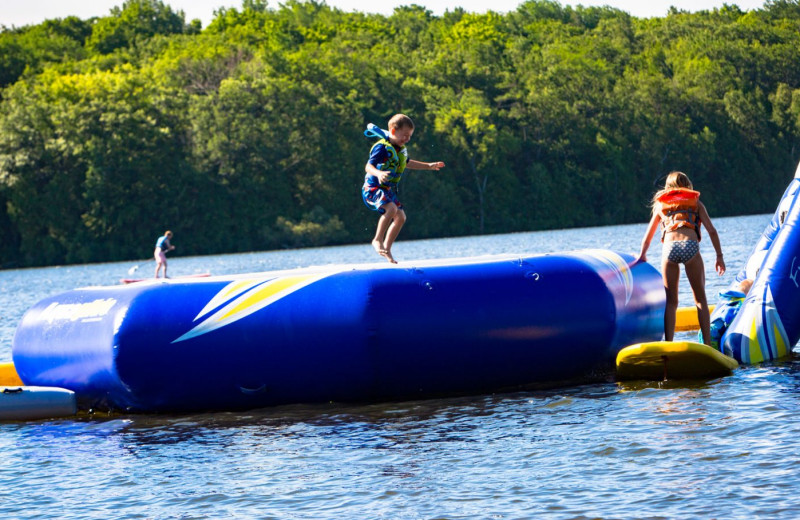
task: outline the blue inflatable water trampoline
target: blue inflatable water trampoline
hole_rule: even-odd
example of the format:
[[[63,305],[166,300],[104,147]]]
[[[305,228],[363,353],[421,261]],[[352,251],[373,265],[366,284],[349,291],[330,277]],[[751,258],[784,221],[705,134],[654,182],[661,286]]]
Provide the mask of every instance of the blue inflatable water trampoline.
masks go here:
[[[575,380],[603,367],[612,367],[617,352],[626,345],[662,338],[664,291],[659,273],[647,263],[631,265],[635,258],[602,249],[531,256],[498,256],[389,264],[330,266],[283,271],[181,280],[156,280],[131,285],[77,289],[41,301],[26,313],[16,331],[12,352],[16,369],[24,384],[67,388],[76,393],[80,407],[147,412],[247,409],[289,403],[378,401],[500,391]]]

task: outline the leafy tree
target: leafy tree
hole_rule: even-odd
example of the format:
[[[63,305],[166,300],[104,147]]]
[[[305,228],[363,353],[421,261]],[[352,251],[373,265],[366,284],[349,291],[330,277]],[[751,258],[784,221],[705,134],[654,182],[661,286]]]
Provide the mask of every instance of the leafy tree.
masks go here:
[[[17,29],[0,31],[0,89],[17,81],[26,69],[33,73],[41,72],[42,68],[48,64],[85,59],[84,43],[91,32],[91,23],[73,16],[62,19],[47,20],[41,24]]]
[[[170,7],[159,0],[126,0],[121,7],[112,7],[110,16],[101,18],[95,23],[92,33],[88,41],[89,48],[96,52],[107,54],[115,50],[133,45],[138,41],[158,35],[181,34],[184,30],[184,16],[182,11],[175,13]]]

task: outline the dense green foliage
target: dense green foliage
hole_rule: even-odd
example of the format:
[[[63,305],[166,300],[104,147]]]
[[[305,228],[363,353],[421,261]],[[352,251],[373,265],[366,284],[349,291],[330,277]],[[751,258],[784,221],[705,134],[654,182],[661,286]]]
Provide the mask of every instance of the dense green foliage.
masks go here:
[[[206,29],[158,0],[128,0],[107,17],[84,21],[74,17],[0,31],[0,264],[21,266],[147,258],[157,236],[170,227],[182,254],[204,254],[369,241],[378,217],[361,203],[360,188],[370,143],[361,133],[369,121],[383,126],[396,111],[409,114],[418,125],[410,147],[412,159],[447,162],[442,172],[409,171],[400,188],[410,219],[400,239],[644,222],[650,197],[669,170],[687,171],[713,216],[772,212],[800,157],[800,1],[770,0],[760,10],[744,12],[734,5],[693,14],[674,11],[664,18],[638,19],[613,8],[570,8],[548,0],[529,0],[508,14],[451,11],[439,17],[418,6],[398,8],[391,17],[341,12],[322,3],[293,1],[271,8],[262,0],[244,0],[241,9],[221,8]]]

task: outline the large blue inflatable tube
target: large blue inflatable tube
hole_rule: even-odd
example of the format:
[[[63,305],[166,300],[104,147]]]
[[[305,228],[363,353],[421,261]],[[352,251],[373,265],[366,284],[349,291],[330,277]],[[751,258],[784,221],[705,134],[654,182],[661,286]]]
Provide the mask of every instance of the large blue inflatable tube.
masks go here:
[[[600,249],[533,256],[500,256],[394,265],[338,266],[200,279],[143,282],[126,286],[83,288],[42,300],[25,314],[16,332],[12,352],[17,372],[26,384],[69,388],[77,393],[81,406],[133,411],[234,410],[297,402],[374,401],[496,391],[580,378],[603,366],[611,366],[618,351],[628,344],[657,340],[662,335],[664,295],[660,274],[648,263],[633,265],[633,257]]]
[[[788,356],[800,337],[800,253],[800,165],[785,192],[776,211],[753,250],[741,272],[736,277],[737,282],[747,278],[755,281],[736,316],[722,337],[723,346],[741,363],[753,363],[772,360]]]

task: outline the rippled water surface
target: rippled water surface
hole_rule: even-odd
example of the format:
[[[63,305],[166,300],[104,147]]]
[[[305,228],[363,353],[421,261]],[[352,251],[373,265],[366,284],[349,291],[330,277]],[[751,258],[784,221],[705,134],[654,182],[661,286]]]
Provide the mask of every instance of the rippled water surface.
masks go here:
[[[298,405],[245,412],[190,415],[82,415],[72,419],[0,424],[0,519],[66,518],[117,519],[221,518],[511,519],[536,518],[796,518],[800,512],[797,442],[800,437],[800,364],[791,361],[739,368],[731,377],[693,383],[600,383],[541,391],[368,405]],[[530,253],[601,247],[623,252],[636,252],[644,227],[640,225],[397,243],[394,251],[399,260],[515,252]],[[136,273],[150,274],[154,265],[145,261],[21,270],[0,271],[0,361],[10,361],[13,332],[24,311],[41,298],[80,286],[115,283],[137,264]],[[251,272],[318,264],[373,261],[371,247],[360,246],[170,259],[170,274]],[[709,301],[732,281],[771,215],[716,219],[730,272],[718,278],[707,264]],[[691,304],[688,282],[682,278],[681,305]],[[656,244],[648,260],[658,266],[660,254]],[[704,257],[714,258],[710,243],[702,242]]]

